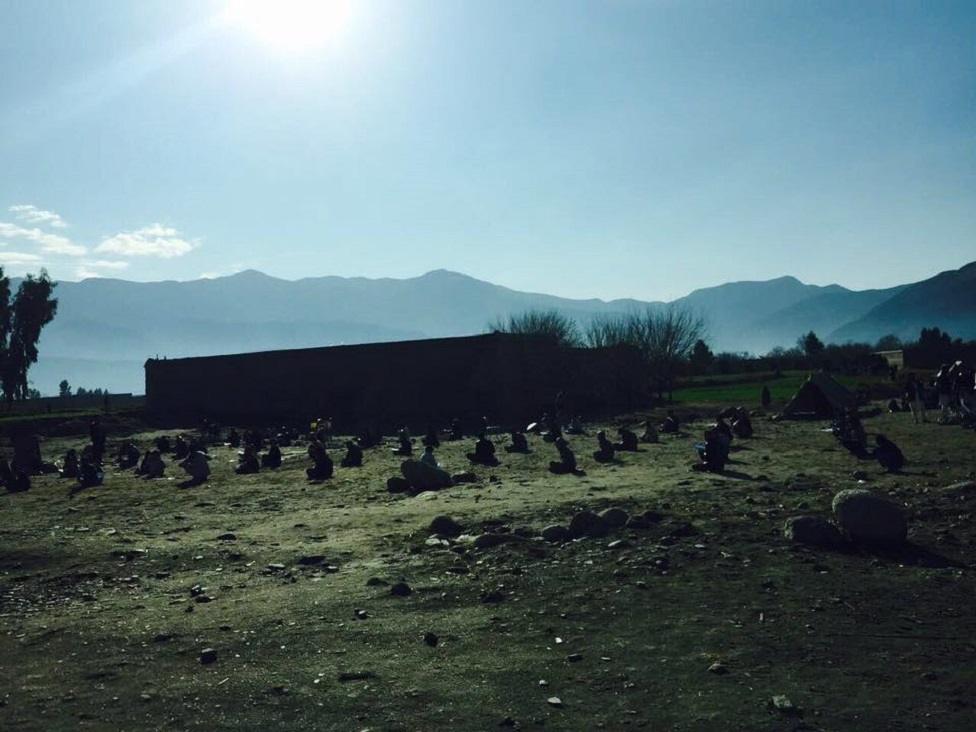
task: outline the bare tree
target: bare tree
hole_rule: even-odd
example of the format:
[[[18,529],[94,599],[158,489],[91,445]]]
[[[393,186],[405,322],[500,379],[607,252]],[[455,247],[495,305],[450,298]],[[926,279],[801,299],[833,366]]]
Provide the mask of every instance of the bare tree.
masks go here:
[[[582,340],[576,321],[556,310],[530,310],[519,314],[511,315],[506,318],[499,318],[488,325],[489,332],[497,332],[537,336],[552,339],[560,346],[575,347],[582,345]]]

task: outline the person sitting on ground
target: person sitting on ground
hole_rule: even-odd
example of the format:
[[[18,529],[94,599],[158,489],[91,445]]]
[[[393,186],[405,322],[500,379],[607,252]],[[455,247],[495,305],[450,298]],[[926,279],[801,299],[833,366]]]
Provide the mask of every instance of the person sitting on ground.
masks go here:
[[[495,447],[493,443],[487,439],[484,433],[481,433],[475,445],[474,453],[467,453],[467,457],[472,463],[490,466],[497,466],[499,463],[495,455]]]
[[[236,449],[240,447],[241,443],[241,436],[237,430],[232,427],[228,435],[228,440],[229,446]]]
[[[876,445],[874,452],[874,456],[882,467],[889,472],[895,473],[901,470],[905,463],[905,458],[901,450],[891,441],[881,434],[877,434],[875,439]]]
[[[370,429],[366,427],[358,437],[359,445],[364,449],[375,447],[381,443],[382,436],[377,433],[376,434]]]
[[[363,462],[363,452],[356,440],[350,440],[345,443],[346,449],[346,453],[340,463],[342,467],[361,467]]]
[[[753,437],[753,429],[750,418],[746,410],[740,407],[737,411],[732,423],[732,431],[736,437],[745,439]]]
[[[855,455],[862,456],[866,455],[867,439],[866,433],[855,408],[846,408],[839,419],[832,424],[832,432],[842,445]]]
[[[137,472],[147,479],[155,479],[163,477],[165,469],[165,464],[159,451],[155,449],[146,453]]]
[[[422,463],[431,467],[437,468],[441,467],[435,456],[433,446],[426,446],[423,454],[419,460]]]
[[[651,420],[647,419],[645,422],[644,431],[640,438],[640,442],[645,443],[659,443],[659,438],[657,429]]]
[[[719,473],[723,471],[728,457],[728,445],[725,434],[714,427],[705,432],[705,441],[694,445],[699,457],[700,462],[692,467],[696,470]]]
[[[189,453],[183,461],[179,463],[180,467],[189,475],[189,480],[184,484],[188,486],[201,484],[206,481],[210,474],[209,460],[206,454],[201,451],[194,451]]]
[[[599,430],[597,436],[599,449],[592,454],[596,461],[602,463],[608,463],[613,461],[615,456],[615,447],[608,439],[604,430]]]
[[[104,477],[104,474],[99,464],[93,460],[83,457],[79,466],[78,485],[79,488],[87,488],[102,485]]]
[[[455,441],[464,440],[464,434],[460,420],[456,417],[452,419],[451,425],[450,440]]]
[[[676,416],[672,410],[668,410],[666,418],[660,426],[660,432],[667,434],[674,434],[679,431],[680,425]]]
[[[412,455],[412,439],[411,441],[409,430],[405,426],[400,429],[398,436],[399,445],[397,449],[393,451],[395,455],[408,456]]]
[[[617,429],[620,441],[613,446],[617,451],[624,451],[637,452],[639,442],[636,433],[625,427],[621,427]]]
[[[13,493],[26,492],[30,490],[31,486],[30,475],[25,471],[15,470],[10,480],[6,482],[8,492]]]
[[[260,468],[260,464],[257,455],[257,451],[253,444],[247,444],[239,456],[239,463],[235,471],[238,474],[251,474],[259,472]]]
[[[89,428],[90,439],[93,450],[93,457],[96,462],[101,464],[104,455],[106,440],[106,432],[97,416],[90,421]]]
[[[583,435],[585,432],[581,416],[577,415],[571,419],[566,431],[568,434],[575,435]]]
[[[276,439],[271,439],[269,446],[269,451],[260,457],[261,467],[276,469],[280,467],[282,463],[282,454],[278,443]]]
[[[529,453],[529,447],[525,434],[520,431],[513,431],[511,434],[511,444],[504,447],[507,453]]]
[[[887,406],[889,413],[898,413],[902,411],[901,405],[898,400],[894,398],[889,400]]]
[[[425,436],[423,437],[422,442],[423,446],[440,447],[440,442],[438,432],[433,424],[428,424]]]
[[[558,436],[554,443],[559,453],[560,461],[551,461],[549,465],[549,471],[555,474],[560,474],[579,473],[575,456],[567,441],[562,436]]]
[[[69,449],[66,454],[63,463],[60,473],[61,477],[66,478],[76,478],[79,473],[79,462],[77,453],[75,449]]]
[[[190,452],[190,448],[183,435],[182,434],[178,434],[175,439],[173,445],[173,449],[174,459],[181,460],[189,456]]]
[[[311,480],[323,480],[333,478],[334,465],[322,441],[316,438],[311,441],[308,447],[308,454],[314,465],[306,470],[307,477]]]
[[[157,450],[161,453],[168,453],[172,451],[172,447],[170,439],[168,435],[161,435],[155,439],[155,445]]]
[[[126,440],[119,445],[117,457],[117,464],[119,468],[123,470],[135,467],[138,463],[141,456],[139,450],[131,440]]]

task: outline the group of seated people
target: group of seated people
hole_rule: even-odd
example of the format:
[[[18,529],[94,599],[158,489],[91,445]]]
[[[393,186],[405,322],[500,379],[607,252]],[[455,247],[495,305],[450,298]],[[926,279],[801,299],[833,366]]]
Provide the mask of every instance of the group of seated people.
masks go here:
[[[602,463],[607,463],[612,462],[615,458],[615,453],[619,451],[637,452],[639,440],[637,434],[625,427],[620,427],[618,430],[619,442],[613,443],[608,439],[605,431],[601,430],[597,433],[598,447],[597,451],[593,455],[594,459]]]

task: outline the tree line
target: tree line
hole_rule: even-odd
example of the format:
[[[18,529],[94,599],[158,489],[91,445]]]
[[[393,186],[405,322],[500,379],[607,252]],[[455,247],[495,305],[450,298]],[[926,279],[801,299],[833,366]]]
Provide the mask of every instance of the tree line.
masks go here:
[[[53,320],[57,312],[58,300],[52,296],[56,285],[43,268],[37,276],[29,274],[21,281],[16,293],[11,299],[11,282],[0,266],[0,385],[7,402],[29,398],[35,390],[29,389],[28,370],[38,359],[38,344],[42,329]]]

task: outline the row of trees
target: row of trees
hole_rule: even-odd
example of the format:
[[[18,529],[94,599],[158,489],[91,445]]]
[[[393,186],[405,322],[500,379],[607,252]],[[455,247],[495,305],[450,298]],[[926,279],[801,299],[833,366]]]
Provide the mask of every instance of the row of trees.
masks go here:
[[[84,387],[79,387],[73,392],[71,385],[65,378],[59,384],[59,397],[84,396],[102,396],[108,394],[108,390],[99,388],[91,389],[87,389]]]
[[[581,328],[575,320],[555,310],[538,311],[534,310],[500,319],[489,325],[489,331],[540,336],[550,338],[560,346],[598,348],[620,346],[628,346],[636,349],[647,367],[650,381],[660,395],[673,390],[675,378],[699,342],[704,346],[705,320],[686,308],[670,306],[661,309],[648,308],[619,315],[597,317]]]
[[[52,295],[56,285],[43,268],[38,276],[28,274],[21,282],[16,293],[11,300],[11,283],[0,266],[0,382],[4,396],[8,403],[16,399],[29,399],[32,392],[28,385],[28,370],[38,359],[38,344],[42,329],[56,316],[58,301]]]

